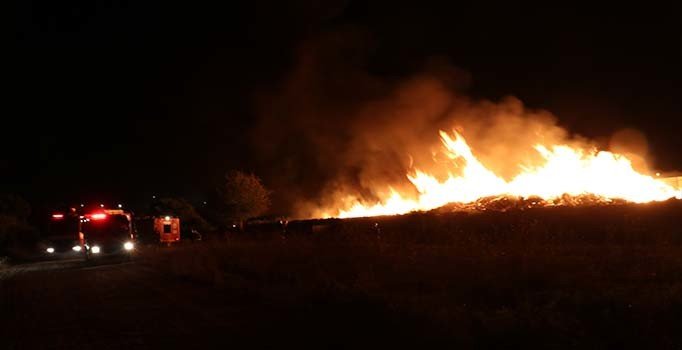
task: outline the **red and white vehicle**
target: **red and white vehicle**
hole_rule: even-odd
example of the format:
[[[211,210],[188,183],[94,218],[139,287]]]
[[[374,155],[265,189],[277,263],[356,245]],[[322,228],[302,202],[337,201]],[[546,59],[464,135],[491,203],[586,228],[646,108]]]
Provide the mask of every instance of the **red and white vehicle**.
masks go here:
[[[79,235],[80,219],[76,209],[69,209],[69,210],[53,212],[50,216],[46,231],[39,244],[39,248],[46,257],[51,258],[75,258],[82,257],[85,252],[85,247],[82,235]]]
[[[154,230],[159,236],[160,242],[168,244],[176,242],[180,240],[180,219],[176,217],[166,216],[161,217],[154,217]]]
[[[134,253],[136,238],[132,217],[132,213],[121,209],[99,209],[80,216],[80,233],[82,237],[85,251],[88,258],[104,255],[121,254],[128,254]]]

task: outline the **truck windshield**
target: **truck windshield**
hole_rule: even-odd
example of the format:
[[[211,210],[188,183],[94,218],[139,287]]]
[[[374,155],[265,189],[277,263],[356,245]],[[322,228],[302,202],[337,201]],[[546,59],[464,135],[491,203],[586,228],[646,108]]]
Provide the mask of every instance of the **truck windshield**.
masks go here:
[[[49,223],[47,229],[44,233],[46,238],[74,238],[78,237],[78,218],[74,216],[64,216],[63,218],[57,219],[52,219]]]

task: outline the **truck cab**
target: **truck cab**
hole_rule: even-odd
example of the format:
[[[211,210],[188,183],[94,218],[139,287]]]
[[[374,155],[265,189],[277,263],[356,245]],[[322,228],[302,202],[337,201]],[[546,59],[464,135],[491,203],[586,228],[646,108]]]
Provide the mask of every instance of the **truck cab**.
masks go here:
[[[86,252],[88,257],[94,257],[106,255],[119,255],[124,254],[128,255],[132,254],[135,248],[136,238],[132,217],[132,213],[119,209],[100,209],[81,216],[81,232],[84,239]]]
[[[44,233],[40,241],[38,246],[44,257],[49,259],[70,258],[76,258],[83,257],[84,251],[84,246],[82,237],[79,233],[79,216],[75,209],[61,211],[55,211],[50,215],[47,229]]]

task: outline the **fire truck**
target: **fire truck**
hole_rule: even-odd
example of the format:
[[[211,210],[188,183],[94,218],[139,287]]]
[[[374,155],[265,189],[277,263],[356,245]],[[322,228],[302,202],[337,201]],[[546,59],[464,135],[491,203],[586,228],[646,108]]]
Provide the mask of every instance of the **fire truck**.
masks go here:
[[[45,233],[39,244],[40,248],[45,255],[50,258],[71,258],[82,257],[85,252],[85,248],[83,238],[79,233],[80,221],[81,219],[75,208],[70,208],[69,210],[57,211],[51,214]]]
[[[133,222],[132,213],[121,209],[99,209],[80,216],[80,234],[83,247],[87,258],[95,257],[104,255],[123,254],[129,255],[133,253],[135,248],[136,237]]]

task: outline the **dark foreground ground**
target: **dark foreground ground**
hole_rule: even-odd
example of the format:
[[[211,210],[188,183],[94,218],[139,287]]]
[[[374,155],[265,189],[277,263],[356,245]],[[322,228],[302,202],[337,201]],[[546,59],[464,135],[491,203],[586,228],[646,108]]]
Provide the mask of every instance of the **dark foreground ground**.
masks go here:
[[[407,215],[399,217],[321,222],[306,233],[258,233],[175,247],[146,247],[133,262],[87,266],[77,262],[29,264],[0,270],[0,349],[46,348],[65,349],[206,348],[247,347],[266,348],[437,348],[446,347],[485,349],[533,348],[620,349],[629,348],[682,349],[682,203],[672,201],[653,205],[576,208],[544,208],[522,211],[465,214],[439,213]]]

